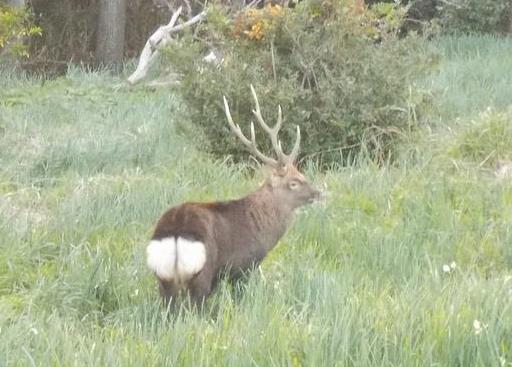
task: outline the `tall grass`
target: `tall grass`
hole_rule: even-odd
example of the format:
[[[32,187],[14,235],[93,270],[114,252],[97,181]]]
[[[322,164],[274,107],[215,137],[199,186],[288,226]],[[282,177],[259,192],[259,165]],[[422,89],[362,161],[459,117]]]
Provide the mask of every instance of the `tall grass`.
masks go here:
[[[512,98],[512,75],[509,70],[512,62],[512,38],[508,37],[499,38],[492,35],[484,36],[469,36],[445,37],[435,41],[440,49],[441,62],[439,72],[433,74],[429,81],[430,87],[439,104],[439,119],[442,124],[457,118],[466,119],[490,107],[500,109],[505,108],[511,104]]]
[[[319,187],[326,185],[330,193],[327,202],[300,213],[294,226],[258,270],[238,285],[223,280],[202,312],[190,311],[185,307],[170,315],[160,306],[155,281],[144,265],[145,247],[156,219],[168,206],[186,200],[210,200],[237,197],[257,187],[257,181],[245,167],[211,160],[173,131],[173,114],[180,105],[169,91],[114,88],[119,81],[103,73],[84,73],[74,69],[67,77],[54,81],[30,79],[10,83],[0,93],[0,365],[35,366],[179,366],[512,366],[512,358],[512,208],[512,186],[493,177],[489,167],[480,165],[482,155],[473,155],[471,148],[492,150],[493,140],[466,139],[467,135],[490,122],[486,116],[477,116],[490,104],[475,95],[483,83],[481,66],[468,67],[465,55],[471,54],[474,66],[493,58],[485,52],[492,48],[499,57],[511,57],[510,41],[482,38],[448,39],[439,42],[443,51],[440,72],[432,78],[432,90],[450,88],[438,116],[444,126],[452,126],[450,137],[443,130],[421,133],[414,148],[421,159],[412,160],[409,150],[398,163],[380,168],[363,159],[358,164],[320,175],[310,168],[308,174]],[[512,84],[501,84],[502,67],[486,70],[488,80],[497,81],[490,88],[488,100],[499,101],[502,93],[512,95]],[[463,113],[472,121],[471,130],[452,121]],[[455,74],[467,84],[449,82]],[[493,107],[505,108],[505,99]]]

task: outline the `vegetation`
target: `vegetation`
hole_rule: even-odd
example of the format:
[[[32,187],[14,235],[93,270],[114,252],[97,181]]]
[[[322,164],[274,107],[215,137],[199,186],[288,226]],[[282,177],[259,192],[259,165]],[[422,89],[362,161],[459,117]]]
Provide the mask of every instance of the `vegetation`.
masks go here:
[[[168,90],[114,89],[120,80],[102,72],[86,72],[71,68],[65,78],[49,81],[0,73],[0,268],[0,365],[32,366],[63,365],[155,366],[168,365],[197,366],[283,365],[294,366],[512,366],[512,254],[510,224],[512,220],[512,185],[494,178],[488,155],[496,149],[491,159],[512,157],[506,96],[512,95],[512,83],[506,81],[511,55],[510,40],[485,37],[457,37],[435,41],[442,48],[439,72],[420,82],[440,98],[430,129],[419,129],[407,135],[395,163],[376,166],[362,151],[356,163],[320,174],[312,163],[306,171],[318,187],[326,186],[331,194],[325,203],[300,214],[295,225],[263,264],[261,269],[236,286],[223,280],[201,314],[184,309],[169,315],[161,308],[154,279],[144,265],[145,246],[157,217],[170,205],[186,200],[209,200],[236,197],[256,187],[258,180],[244,166],[213,159],[175,133],[176,111],[184,106]]]
[[[442,1],[440,5],[440,14],[442,23],[445,29],[452,32],[469,33],[499,33],[503,34],[512,33],[512,3],[508,0],[453,0],[451,1]]]
[[[512,75],[503,72],[510,63],[510,54],[509,50],[512,46],[512,38],[497,39],[496,36],[488,35],[479,37],[466,36],[446,37],[439,41],[441,56],[445,61],[442,66],[442,72],[432,74],[427,80],[426,88],[432,91],[432,95],[438,101],[434,104],[439,109],[438,113],[441,124],[451,121],[456,124],[463,123],[491,107],[499,110],[506,109],[512,99],[512,90],[509,86],[512,82]],[[462,121],[456,121],[457,117]]]
[[[454,33],[463,34],[477,33],[484,34],[512,34],[512,3],[508,0],[402,0],[401,3],[407,5],[407,18],[409,19],[403,29],[404,31],[417,30],[422,30],[420,24],[424,24],[432,20],[434,24],[440,23],[442,27],[441,31],[446,34]],[[381,0],[366,0],[365,2],[369,4],[379,3]],[[393,3],[395,0],[382,0],[386,3]]]
[[[29,13],[35,14],[27,24],[35,24],[44,30],[43,35],[25,40],[30,46],[21,52],[31,51],[32,59],[22,63],[23,67],[33,72],[41,72],[64,75],[67,62],[89,65],[97,65],[98,59],[97,51],[102,48],[97,43],[99,33],[103,33],[98,27],[98,14],[104,14],[99,0],[31,0],[25,2],[30,9]],[[382,7],[382,3],[388,3],[388,8],[402,9],[397,12],[402,16],[403,8],[392,5],[400,3],[408,7],[406,23],[400,28],[401,32],[408,32],[412,30],[421,31],[424,23],[434,19],[434,24],[443,23],[443,32],[454,33],[480,32],[495,34],[512,34],[512,13],[510,0],[403,0],[399,2],[394,0],[364,0],[367,5]],[[126,8],[126,22],[129,26],[124,29],[124,41],[113,36],[122,33],[123,26],[116,32],[106,32],[105,36],[124,49],[124,60],[128,60],[138,55],[146,41],[158,26],[168,22],[174,9],[183,4],[186,17],[199,13],[202,6],[199,2],[184,2],[180,0],[121,0],[119,7]],[[210,3],[219,2],[233,11],[239,11],[244,2],[228,1],[216,1]],[[295,4],[295,1],[272,1],[272,4]],[[324,3],[348,3],[347,0],[324,1]],[[361,8],[362,0],[350,0]],[[5,13],[5,0],[0,0],[0,6]],[[354,30],[361,29],[361,24],[355,23]],[[0,35],[3,31],[2,19],[0,20]],[[323,1],[314,1],[317,8]],[[112,26],[124,23],[111,21]],[[15,14],[9,9],[9,17]],[[312,24],[321,23],[320,18]]]
[[[29,56],[27,44],[24,41],[33,36],[42,34],[42,31],[40,27],[34,25],[32,15],[26,8],[18,8],[10,7],[4,4],[3,1],[0,1],[0,60],[5,62],[7,58],[24,57],[28,57]]]
[[[187,107],[181,121],[182,128],[203,133],[204,147],[219,158],[229,153],[238,158],[245,153],[235,139],[228,135],[221,96],[225,93],[232,107],[233,117],[247,134],[252,116],[249,82],[253,83],[262,104],[266,120],[275,122],[278,104],[282,105],[288,131],[282,137],[284,143],[292,141],[296,123],[300,125],[303,136],[302,153],[307,156],[314,156],[322,166],[327,166],[365,147],[375,157],[385,160],[391,153],[400,137],[417,126],[421,118],[421,110],[425,105],[425,95],[414,83],[421,73],[429,68],[431,59],[422,40],[414,36],[399,39],[398,35],[405,10],[395,4],[379,4],[369,9],[350,0],[337,0],[320,2],[304,1],[292,9],[269,5],[261,9],[249,9],[235,16],[228,16],[220,9],[211,9],[208,20],[199,30],[173,43],[167,55],[172,69],[181,75],[179,91]],[[216,51],[219,60],[207,64],[202,58],[212,50]]]

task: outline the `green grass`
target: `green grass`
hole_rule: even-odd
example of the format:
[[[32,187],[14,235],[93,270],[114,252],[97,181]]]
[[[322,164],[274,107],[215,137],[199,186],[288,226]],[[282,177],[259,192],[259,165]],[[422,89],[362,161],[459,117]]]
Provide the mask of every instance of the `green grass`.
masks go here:
[[[512,38],[497,38],[491,35],[477,37],[473,36],[445,37],[435,42],[440,48],[441,64],[439,73],[434,73],[428,83],[433,94],[439,103],[439,121],[444,124],[456,118],[466,119],[485,110],[489,107],[500,109],[508,107],[512,100],[512,75],[509,71],[512,63]]]
[[[323,174],[315,173],[314,166],[307,172],[318,187],[327,186],[330,194],[326,202],[301,212],[295,224],[257,272],[237,286],[223,280],[201,314],[184,308],[175,314],[167,314],[160,305],[155,282],[144,263],[145,247],[157,218],[168,206],[187,200],[207,200],[231,198],[245,194],[259,184],[245,167],[211,160],[173,130],[173,114],[180,106],[169,91],[114,88],[120,81],[101,72],[93,73],[71,70],[66,78],[48,81],[4,75],[0,95],[0,366],[419,366],[512,366],[512,184],[494,179],[490,160],[509,157],[512,116],[505,96],[512,96],[509,68],[512,55],[510,40],[475,38],[448,38],[437,42],[442,49],[440,69],[429,79],[431,91],[445,90],[436,119],[438,128],[416,134],[404,148],[402,160],[380,168],[362,159],[359,164]],[[445,273],[443,266],[454,262],[457,267]],[[481,330],[475,329],[475,320],[480,322]],[[494,65],[483,70],[482,64]],[[494,151],[491,159],[481,162]]]

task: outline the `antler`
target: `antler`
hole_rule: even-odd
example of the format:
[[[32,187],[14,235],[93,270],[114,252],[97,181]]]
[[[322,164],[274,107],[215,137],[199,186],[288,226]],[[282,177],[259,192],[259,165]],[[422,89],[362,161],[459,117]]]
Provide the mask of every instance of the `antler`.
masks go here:
[[[242,132],[238,124],[235,124],[232,119],[226,97],[224,95],[224,104],[226,116],[228,120],[229,125],[234,134],[241,140],[243,144],[247,146],[251,152],[257,156],[260,160],[269,165],[275,167],[278,165],[277,161],[271,158],[266,156],[257,149],[255,138],[255,134],[254,125],[251,121],[251,140],[247,139]]]
[[[296,140],[291,152],[288,156],[283,152],[280,141],[278,138],[278,134],[282,124],[282,113],[281,106],[278,107],[278,118],[276,124],[272,128],[267,125],[262,117],[258,99],[255,91],[252,85],[250,86],[254,101],[255,107],[252,111],[261,127],[270,137],[273,148],[277,155],[277,161],[274,159],[266,156],[257,149],[255,138],[254,124],[251,121],[251,140],[247,139],[243,134],[239,126],[233,122],[230,112],[226,97],[223,97],[225,110],[229,125],[234,134],[249,148],[251,152],[257,156],[262,161],[267,164],[275,167],[279,165],[293,164],[297,157],[299,152],[300,142],[300,129],[298,125],[297,128]]]

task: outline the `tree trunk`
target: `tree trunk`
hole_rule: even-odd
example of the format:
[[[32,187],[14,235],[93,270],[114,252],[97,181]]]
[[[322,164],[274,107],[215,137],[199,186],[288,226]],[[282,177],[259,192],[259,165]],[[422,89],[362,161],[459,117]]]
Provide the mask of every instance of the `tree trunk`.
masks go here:
[[[99,0],[99,14],[97,30],[96,47],[96,58],[100,63],[107,64],[118,64],[123,60],[126,17],[126,10],[127,4],[126,0]]]

